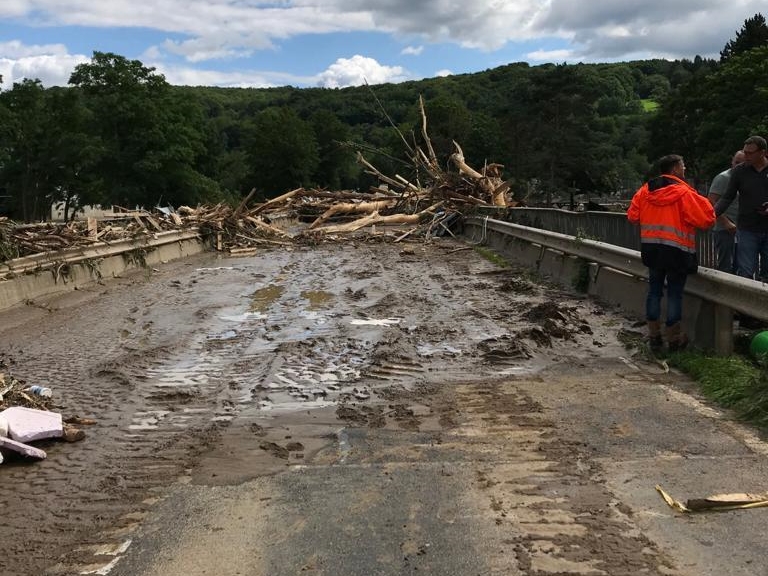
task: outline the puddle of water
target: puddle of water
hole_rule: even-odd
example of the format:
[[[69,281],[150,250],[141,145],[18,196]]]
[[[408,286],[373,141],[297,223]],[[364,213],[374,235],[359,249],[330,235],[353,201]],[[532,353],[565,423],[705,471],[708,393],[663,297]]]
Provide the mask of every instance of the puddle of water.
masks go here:
[[[310,310],[316,310],[321,309],[334,299],[334,295],[325,291],[309,291],[303,291],[299,294],[310,302],[308,308]]]
[[[154,378],[153,386],[159,389],[168,388],[193,387],[208,384],[209,376],[205,371],[206,366],[193,367],[180,367],[176,368],[172,367],[165,369],[150,369],[148,372],[150,378]]]
[[[195,270],[197,272],[208,272],[227,271],[238,270],[241,269],[233,266],[221,266],[219,267],[202,267]]]
[[[537,369],[531,366],[512,366],[502,370],[493,372],[494,374],[502,376],[515,375],[531,375],[536,373]]]
[[[300,314],[303,318],[307,320],[315,321],[317,325],[322,325],[327,323],[327,317],[315,311],[307,311]]]
[[[229,340],[234,338],[238,335],[236,331],[230,329],[218,334],[209,334],[208,337],[209,340]]]
[[[215,416],[210,420],[213,422],[228,422],[232,421],[235,417],[236,416],[228,414],[226,415],[219,415]]]
[[[128,427],[129,430],[138,431],[138,430],[145,431],[157,429],[160,423],[171,411],[156,410],[156,411],[135,412],[132,418],[132,423]]]
[[[256,290],[251,296],[252,302],[251,300],[250,311],[254,312],[265,312],[274,302],[278,300],[285,290],[284,286],[272,284]]]
[[[388,326],[397,324],[402,320],[397,318],[389,318],[385,319],[353,319],[351,322],[352,325],[360,325],[383,326]]]
[[[337,433],[338,443],[338,449],[340,456],[340,462],[343,463],[345,462],[347,457],[351,451],[351,447],[348,435],[344,429],[342,429]]]
[[[245,322],[253,319],[257,320],[266,319],[268,316],[260,312],[246,312],[241,314],[235,315],[223,315],[219,317],[222,320],[232,322]]]
[[[305,410],[309,410],[329,407],[335,404],[332,400],[318,399],[303,402],[299,405],[296,401],[274,402],[267,400],[260,401],[259,406],[262,411],[277,412],[283,413],[286,412],[293,412],[298,409]]]
[[[457,356],[462,354],[462,350],[458,349],[446,344],[439,346],[432,346],[427,344],[417,346],[417,350],[418,354],[423,357],[429,357],[435,355],[439,355],[446,354],[452,356]]]

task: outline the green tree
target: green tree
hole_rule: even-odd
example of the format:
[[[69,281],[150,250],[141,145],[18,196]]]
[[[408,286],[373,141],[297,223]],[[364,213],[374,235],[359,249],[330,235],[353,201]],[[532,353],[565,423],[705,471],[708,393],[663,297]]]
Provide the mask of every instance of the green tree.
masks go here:
[[[196,99],[185,98],[171,89],[164,77],[137,60],[129,60],[117,54],[94,52],[92,62],[76,66],[69,82],[82,91],[94,117],[94,124],[103,144],[103,153],[98,162],[97,173],[104,186],[106,200],[116,204],[152,206],[159,202],[188,203],[197,201],[216,191],[218,185],[196,169],[197,158],[205,152],[204,115]]]
[[[741,147],[745,138],[753,134],[766,134],[768,130],[768,44],[732,57],[720,67],[718,71],[708,77],[700,97],[703,101],[697,124],[698,147],[701,151],[702,177],[706,178],[722,170],[735,150]]]
[[[89,132],[89,128],[92,124],[90,111],[84,106],[80,93],[66,88],[54,87],[47,90],[47,109],[50,115],[46,141],[47,145],[45,152],[49,165],[49,176],[56,183],[51,199],[54,203],[62,201],[64,208],[63,213],[66,220],[84,206],[101,203],[103,189],[93,170],[101,155],[102,150],[100,140]]]
[[[259,113],[244,126],[244,147],[248,155],[250,180],[264,198],[274,197],[296,187],[312,185],[312,177],[315,173],[320,161],[317,141],[311,125],[300,118],[290,107],[267,108]]]
[[[5,113],[1,138],[6,156],[0,164],[0,175],[5,189],[11,196],[11,206],[14,217],[28,221],[49,219],[52,204],[64,201],[66,215],[71,214],[84,203],[93,203],[99,199],[94,195],[97,189],[90,170],[99,152],[99,145],[89,132],[89,112],[83,105],[77,93],[65,88],[44,89],[39,80],[25,80],[0,95]]]
[[[9,196],[9,207],[12,215],[25,221],[48,219],[55,185],[50,179],[48,171],[49,165],[45,153],[49,123],[44,89],[39,80],[25,80],[14,84],[11,90],[3,92],[0,97],[7,112],[4,133],[5,160],[0,170],[0,177]]]
[[[462,145],[467,142],[472,131],[472,121],[471,114],[463,100],[456,96],[445,93],[441,93],[430,100],[425,101],[424,106],[427,119],[427,131],[436,154],[439,159],[448,158],[453,151],[453,140]],[[419,127],[419,139],[421,136],[421,118],[415,126]]]
[[[544,69],[535,79],[528,96],[527,109],[533,124],[529,129],[532,135],[527,153],[537,166],[537,174],[547,185],[547,205],[558,190],[574,187],[584,190],[597,189],[595,155],[602,136],[596,128],[596,107],[600,94],[599,78],[592,68],[559,65]]]
[[[710,104],[705,94],[710,83],[706,76],[696,76],[672,91],[662,103],[656,114],[650,119],[650,144],[647,151],[649,163],[667,154],[674,153],[684,155],[688,176],[696,180],[701,178],[701,158],[703,154],[699,137],[699,122]]]
[[[734,56],[741,54],[755,48],[768,45],[768,26],[765,19],[760,12],[751,18],[745,20],[741,30],[736,32],[736,37],[728,42],[720,53],[720,61],[725,62]]]
[[[337,115],[329,110],[319,110],[313,114],[310,120],[318,146],[318,152],[319,158],[317,168],[313,178],[318,185],[332,189],[337,189],[353,186],[358,170],[356,169],[354,151],[344,144],[350,140],[350,128],[340,121]]]

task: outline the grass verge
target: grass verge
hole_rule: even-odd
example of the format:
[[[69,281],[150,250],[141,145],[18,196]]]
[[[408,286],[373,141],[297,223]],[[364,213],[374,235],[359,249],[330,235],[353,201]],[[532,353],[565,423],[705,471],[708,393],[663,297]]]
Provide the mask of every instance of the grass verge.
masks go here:
[[[497,266],[501,268],[509,268],[510,264],[507,260],[492,250],[481,246],[473,246],[473,249],[484,258]]]
[[[757,363],[747,356],[736,354],[726,357],[709,356],[697,351],[685,351],[669,355],[667,359],[669,365],[679,369],[693,378],[699,385],[703,394],[719,406],[733,410],[737,417],[768,432],[768,367],[763,363]]]

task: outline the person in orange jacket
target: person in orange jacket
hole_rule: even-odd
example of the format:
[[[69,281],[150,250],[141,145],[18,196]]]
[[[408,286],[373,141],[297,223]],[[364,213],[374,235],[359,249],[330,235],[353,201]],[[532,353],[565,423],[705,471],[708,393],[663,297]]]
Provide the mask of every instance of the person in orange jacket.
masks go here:
[[[683,291],[688,274],[696,272],[696,229],[708,229],[715,223],[714,208],[706,197],[701,195],[684,180],[685,166],[683,158],[672,153],[656,161],[660,175],[649,180],[633,196],[627,215],[629,221],[640,226],[642,262],[648,267],[648,291],[646,301],[646,315],[650,347],[655,353],[663,347],[660,317],[664,285],[666,279],[667,293],[666,337],[669,350],[673,352],[683,349],[688,341],[681,328]]]

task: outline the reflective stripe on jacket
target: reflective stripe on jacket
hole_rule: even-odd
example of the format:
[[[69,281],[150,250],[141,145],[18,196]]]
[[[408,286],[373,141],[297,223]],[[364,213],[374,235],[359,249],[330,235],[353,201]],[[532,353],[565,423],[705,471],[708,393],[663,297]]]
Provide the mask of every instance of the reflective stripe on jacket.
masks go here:
[[[687,252],[695,252],[695,230],[691,233],[686,233],[672,226],[645,224],[641,223],[641,242],[643,243],[667,245],[679,248]]]
[[[677,248],[685,252],[695,253],[695,239],[696,229],[707,229],[715,223],[715,213],[710,201],[700,194],[684,181],[673,175],[665,174],[644,184],[633,196],[627,215],[629,221],[640,225],[641,243],[663,245]]]

